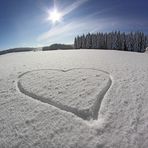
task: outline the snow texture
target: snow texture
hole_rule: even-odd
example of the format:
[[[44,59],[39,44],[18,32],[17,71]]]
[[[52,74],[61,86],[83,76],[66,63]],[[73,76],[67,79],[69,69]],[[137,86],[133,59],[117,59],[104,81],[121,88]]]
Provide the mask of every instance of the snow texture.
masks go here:
[[[53,70],[49,69],[51,70],[38,70],[29,72],[24,74],[20,76],[20,80],[18,82],[18,87],[22,93],[46,103],[53,105],[61,109],[66,111],[71,112],[84,119],[97,119],[98,115],[98,111],[102,100],[105,94],[109,88],[111,84],[111,80],[106,72],[99,71],[91,69],[73,69],[64,71],[62,70]]]
[[[148,70],[148,53],[137,53],[117,51],[94,50],[61,50],[57,51],[16,53],[5,54],[0,56],[0,148],[85,148],[147,148],[148,144]],[[97,111],[97,117],[93,116]],[[96,111],[94,106],[98,106]],[[81,117],[80,113],[84,113]],[[69,87],[65,85],[70,84]],[[102,95],[99,94],[103,91]]]

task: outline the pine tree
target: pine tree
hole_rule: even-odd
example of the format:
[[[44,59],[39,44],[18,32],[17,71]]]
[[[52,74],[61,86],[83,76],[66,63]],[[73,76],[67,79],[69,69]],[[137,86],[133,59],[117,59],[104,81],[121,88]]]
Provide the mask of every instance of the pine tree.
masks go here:
[[[83,33],[82,40],[82,49],[85,49],[86,47],[86,38],[84,34]]]
[[[77,38],[75,36],[74,43],[74,48],[77,49]]]

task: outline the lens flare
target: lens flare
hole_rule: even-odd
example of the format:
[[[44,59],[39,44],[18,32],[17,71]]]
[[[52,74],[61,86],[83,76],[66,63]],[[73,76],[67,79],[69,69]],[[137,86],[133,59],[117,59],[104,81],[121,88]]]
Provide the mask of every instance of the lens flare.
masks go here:
[[[60,12],[59,13],[57,9],[52,10],[54,11],[49,12],[49,21],[50,19],[53,23],[60,22],[62,18],[62,14]]]

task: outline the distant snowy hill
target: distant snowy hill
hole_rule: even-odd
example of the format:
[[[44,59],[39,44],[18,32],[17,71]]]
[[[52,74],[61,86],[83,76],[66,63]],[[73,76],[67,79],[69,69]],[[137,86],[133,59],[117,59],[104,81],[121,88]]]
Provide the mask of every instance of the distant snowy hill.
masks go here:
[[[61,44],[51,44],[53,45],[43,47],[43,51],[53,50],[62,49],[73,49],[73,45]]]
[[[23,52],[32,51],[36,49],[34,48],[26,47],[20,48],[22,47],[18,48],[14,48],[6,50],[0,51],[0,55],[14,52]]]

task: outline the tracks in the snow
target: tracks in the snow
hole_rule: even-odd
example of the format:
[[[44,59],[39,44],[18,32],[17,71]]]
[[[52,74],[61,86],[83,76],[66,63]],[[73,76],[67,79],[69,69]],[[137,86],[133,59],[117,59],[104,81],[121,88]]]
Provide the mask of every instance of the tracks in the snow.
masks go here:
[[[87,120],[91,119],[96,120],[98,119],[98,115],[102,101],[105,95],[111,86],[112,82],[112,80],[110,74],[108,72],[96,69],[88,68],[79,68],[75,69],[64,70],[50,69],[43,69],[31,71],[26,72],[20,75],[18,78],[17,86],[20,92],[32,98],[40,101],[44,103],[48,103],[48,104],[53,106],[59,109],[72,113],[81,118],[85,120]],[[44,97],[33,92],[28,89],[25,88],[20,80],[21,79],[27,74],[32,73],[30,72],[47,71],[52,71],[63,72],[65,73],[73,70],[85,70],[97,72],[97,71],[103,74],[108,78],[106,82],[104,87],[100,90],[99,91],[97,94],[95,101],[90,109],[82,110],[76,108],[71,106],[66,105],[58,101],[57,102],[53,100],[49,99],[45,99]]]

